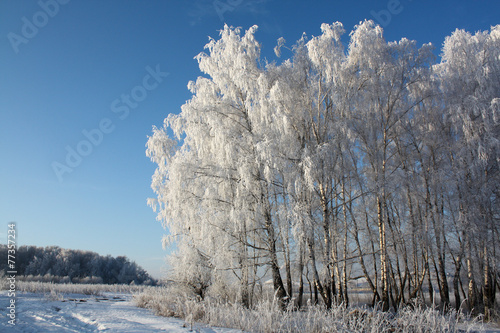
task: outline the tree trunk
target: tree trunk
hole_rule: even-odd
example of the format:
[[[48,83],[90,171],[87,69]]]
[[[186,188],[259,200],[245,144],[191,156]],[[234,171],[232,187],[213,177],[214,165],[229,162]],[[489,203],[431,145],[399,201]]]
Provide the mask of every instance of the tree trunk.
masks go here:
[[[428,266],[429,265],[424,265],[424,269],[420,278],[421,279],[416,280],[416,285],[409,295],[409,300],[411,300],[417,297],[418,293],[420,293],[422,288],[423,283],[427,274]]]
[[[249,284],[249,270],[247,262],[246,264],[246,260],[245,258],[242,267],[241,290],[241,300],[242,304],[245,308],[249,308],[250,306]]]
[[[347,210],[347,202],[346,204],[347,195],[345,185],[345,179],[343,179],[342,182],[343,209],[344,229],[343,252],[343,258],[344,256],[343,265],[343,275],[342,279],[343,297],[343,302],[346,307],[349,305],[348,289],[347,266],[347,261],[348,239],[348,233]]]
[[[491,310],[493,309],[494,295],[495,292],[494,285],[492,282],[492,276],[490,266],[488,250],[486,241],[484,243],[484,250],[483,259],[484,263],[483,276],[484,279],[483,284],[483,294],[484,312],[485,320],[488,321],[491,319]]]
[[[318,290],[323,299],[327,308],[330,309],[332,304],[330,294],[326,293],[324,288],[322,284],[321,283],[318,272],[316,266],[316,261],[314,249],[310,240],[308,240],[308,243],[309,251],[313,273],[315,290],[316,300]]]
[[[381,294],[382,310],[387,312],[389,309],[389,286],[387,264],[387,256],[386,239],[385,222],[384,213],[382,210],[382,204],[381,200],[379,196],[377,196],[377,212],[378,218],[379,240],[380,254],[381,276],[381,282],[382,290]]]
[[[462,259],[461,256],[458,256],[455,261],[455,271],[453,281],[453,285],[455,300],[455,310],[459,312],[461,305],[461,301],[459,285],[460,280],[461,262]]]
[[[330,230],[330,219],[331,213],[328,207],[328,201],[325,187],[321,183],[319,187],[320,193],[320,200],[322,209],[323,229],[324,249],[323,253],[324,257],[324,265],[327,271],[324,287],[324,291],[321,293],[323,297],[328,308],[332,307],[331,306],[332,300],[332,287],[333,289],[333,295],[335,290],[332,286],[332,282],[334,279],[333,271],[334,267],[334,262],[337,262],[337,255],[335,247],[335,243],[332,249],[332,236]]]
[[[445,268],[445,256],[443,242],[445,236],[444,234],[443,227],[440,222],[436,222],[436,217],[433,213],[431,217],[433,224],[436,244],[437,256],[438,263],[437,264],[438,268],[437,272],[438,278],[438,284],[441,302],[441,309],[446,310],[449,306],[450,302],[449,295],[449,290]],[[435,203],[436,208],[438,203]]]
[[[291,271],[290,256],[290,251],[288,241],[287,239],[285,242],[284,256],[285,254],[285,267],[287,286],[287,293],[288,299],[292,300],[293,292],[292,275]],[[286,238],[289,235],[285,235]],[[286,234],[288,231],[287,229]]]
[[[241,299],[242,305],[246,308],[250,308],[249,283],[249,274],[248,253],[248,249],[246,245],[245,245],[247,241],[247,237],[246,222],[243,222],[243,231],[241,235],[240,241],[242,249],[240,255],[241,255],[240,262],[242,272],[241,285]]]
[[[449,307],[450,303],[449,292],[449,288],[446,274],[445,269],[445,265],[444,258],[442,255],[438,254],[438,260],[439,278],[440,276],[439,283],[439,289],[441,301],[441,307],[444,311],[445,310]],[[440,251],[440,249],[437,250]]]
[[[472,251],[469,236],[468,238],[467,233],[465,233],[466,237],[466,249],[467,257],[466,261],[467,265],[468,287],[468,305],[469,311],[473,312],[475,310],[478,303],[477,294],[477,289],[476,282],[474,276],[472,261]]]
[[[303,283],[304,285],[303,276],[303,270],[304,266],[303,261],[303,256],[302,245],[299,250],[300,251],[299,256],[299,287],[297,299],[297,306],[300,310],[303,304],[303,296],[304,288]]]
[[[276,240],[274,228],[272,224],[271,213],[266,209],[265,216],[265,228],[267,232],[270,260],[272,276],[273,284],[274,291],[276,296],[279,301],[282,308],[285,309],[286,305],[286,293],[283,282],[281,276],[277,255],[276,246]]]
[[[426,264],[427,268],[428,288],[429,296],[429,300],[431,305],[434,305],[434,288],[432,284],[431,275],[429,266],[429,262],[427,260]]]

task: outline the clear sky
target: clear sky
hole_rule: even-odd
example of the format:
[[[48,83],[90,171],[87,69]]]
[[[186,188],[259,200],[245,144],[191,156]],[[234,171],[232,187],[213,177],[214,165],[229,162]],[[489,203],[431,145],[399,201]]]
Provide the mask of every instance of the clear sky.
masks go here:
[[[387,41],[407,37],[421,43],[433,42],[437,56],[444,38],[457,28],[475,32],[500,23],[500,4],[499,0],[463,1],[397,0],[365,1],[195,0],[191,1],[169,0],[107,0],[0,0],[0,243],[7,243],[7,222],[17,222],[18,245],[57,246],[98,252],[103,255],[125,255],[146,269],[155,277],[160,277],[167,251],[162,249],[161,238],[165,232],[146,203],[147,197],[155,197],[149,182],[156,166],[145,156],[145,145],[153,125],[161,126],[168,113],[178,113],[182,104],[191,97],[186,84],[201,74],[193,57],[202,51],[210,36],[216,38],[224,23],[246,29],[255,24],[260,26],[256,36],[263,46],[262,55],[274,61],[273,49],[279,37],[284,37],[289,47],[305,32],[309,35],[319,35],[321,23],[343,22],[347,38],[354,25],[365,19],[372,19],[383,26]]]

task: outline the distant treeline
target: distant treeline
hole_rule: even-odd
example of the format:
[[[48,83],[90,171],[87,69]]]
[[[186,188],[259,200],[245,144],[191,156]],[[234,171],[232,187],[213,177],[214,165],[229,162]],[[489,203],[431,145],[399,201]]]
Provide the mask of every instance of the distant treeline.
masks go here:
[[[56,246],[41,247],[31,246],[20,246],[16,252],[16,270],[18,276],[51,277],[54,282],[79,282],[113,284],[155,284],[156,282],[145,270],[124,256],[113,257],[109,255],[102,256],[94,252],[87,251],[63,249]],[[0,245],[0,258],[6,258],[0,261],[0,269],[5,272],[9,271],[7,259],[8,249],[6,245]]]

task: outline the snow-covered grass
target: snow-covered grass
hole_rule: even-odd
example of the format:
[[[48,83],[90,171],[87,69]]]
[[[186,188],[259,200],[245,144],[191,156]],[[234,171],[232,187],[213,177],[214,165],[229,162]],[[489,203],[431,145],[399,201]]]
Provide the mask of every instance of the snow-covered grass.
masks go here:
[[[318,306],[307,306],[303,311],[297,311],[291,308],[281,312],[278,304],[270,300],[261,302],[253,309],[247,309],[238,304],[222,303],[212,299],[201,300],[180,294],[167,287],[149,289],[133,298],[139,307],[150,308],[158,315],[181,318],[189,322],[201,322],[209,325],[239,329],[250,332],[378,332],[476,332],[484,329],[477,319],[473,320],[458,312],[452,310],[444,314],[435,309],[418,306],[402,308],[396,313],[383,312],[376,308],[335,306],[330,311]]]
[[[125,285],[93,285],[59,284],[19,281],[17,286],[18,308],[18,329],[31,328],[41,328],[49,332],[64,328],[69,328],[81,332],[98,331],[104,329],[108,331],[127,331],[135,325],[145,332],[162,330],[168,327],[174,331],[187,332],[194,326],[196,331],[213,332],[235,332],[241,330],[247,332],[446,332],[478,332],[487,328],[479,322],[454,311],[443,314],[432,308],[415,306],[402,309],[396,314],[384,312],[364,307],[351,307],[337,306],[328,311],[319,306],[308,306],[300,312],[290,308],[285,311],[281,311],[278,304],[271,299],[263,300],[253,309],[247,309],[236,303],[222,302],[210,297],[202,301],[172,287],[129,286]],[[0,292],[0,303],[8,304],[7,292]],[[229,329],[208,329],[205,325],[212,327],[225,327]],[[6,322],[0,324],[0,331],[7,326]],[[133,310],[136,305],[145,309]],[[486,332],[500,332],[500,330],[489,330]]]
[[[32,281],[28,282],[24,281],[16,281],[16,287],[17,291],[35,293],[52,293],[73,294],[96,295],[101,295],[106,292],[129,294],[142,292],[151,287],[148,286],[115,284],[117,285],[99,284],[73,284],[71,283],[65,284],[42,282],[36,282]]]

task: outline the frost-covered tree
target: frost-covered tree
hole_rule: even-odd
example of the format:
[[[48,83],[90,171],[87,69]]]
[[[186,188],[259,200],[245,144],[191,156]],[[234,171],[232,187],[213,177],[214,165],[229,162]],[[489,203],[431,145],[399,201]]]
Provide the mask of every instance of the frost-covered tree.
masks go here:
[[[219,41],[211,40],[207,47],[209,54],[202,53],[197,58],[201,71],[210,77],[201,77],[188,85],[194,97],[184,105],[180,114],[167,118],[164,130],[157,130],[148,143],[148,154],[160,164],[153,180],[153,187],[159,195],[157,203],[160,210],[160,216],[169,228],[173,238],[179,243],[186,242],[191,243],[207,257],[214,272],[232,269],[241,283],[241,295],[243,303],[249,305],[249,288],[256,283],[257,274],[250,269],[251,265],[268,265],[272,273],[273,285],[278,298],[284,299],[286,295],[279,266],[278,257],[276,221],[273,217],[273,200],[267,173],[269,169],[258,145],[265,139],[266,126],[261,125],[267,121],[261,102],[262,96],[266,94],[266,79],[259,65],[259,45],[254,38],[255,26],[240,37],[240,31],[225,26]],[[183,144],[179,146],[164,134],[168,126],[172,128],[178,141]]]
[[[168,116],[162,128],[155,128],[147,144],[147,154],[158,166],[151,184],[158,198],[148,201],[170,234],[164,238],[165,245],[176,245],[171,258],[171,277],[203,298],[215,283],[218,290],[238,290],[232,297],[251,307],[268,284],[283,306],[291,299],[299,306],[303,304],[305,280],[309,281],[312,297],[330,307],[334,302],[348,304],[352,279],[362,280],[385,311],[416,298],[428,297],[433,302],[433,285],[437,283],[443,308],[451,304],[448,277],[450,270],[454,271],[453,285],[456,307],[463,295],[472,306],[484,304],[487,312],[493,307],[495,285],[498,279],[498,210],[499,64],[498,27],[474,36],[459,30],[445,41],[441,64],[434,64],[433,46],[426,44],[419,48],[414,41],[387,42],[380,27],[368,20],[353,28],[347,48],[342,43],[343,26],[339,23],[322,24],[320,36],[309,38],[305,35],[288,50],[283,39],[278,40],[276,55],[292,53],[290,58],[270,63],[261,59],[255,25],[243,34],[241,30],[225,26],[218,40],[211,39],[204,52],[196,57],[203,75],[187,86],[194,96],[182,106],[181,113]],[[462,269],[467,266],[468,295],[464,295]]]
[[[499,210],[498,199],[500,179],[499,165],[500,159],[500,26],[494,26],[491,31],[479,32],[473,35],[462,30],[456,30],[451,36],[446,38],[443,49],[442,61],[437,68],[441,76],[441,83],[446,105],[446,116],[452,127],[450,142],[453,146],[452,154],[453,171],[455,178],[460,222],[465,244],[468,281],[468,302],[470,307],[485,306],[487,314],[492,307],[495,298],[496,254],[498,239]],[[482,300],[479,299],[479,286],[481,286]]]
[[[409,120],[414,116],[417,106],[428,97],[428,92],[420,87],[428,80],[428,65],[432,58],[430,44],[418,49],[415,42],[404,39],[398,42],[387,43],[382,36],[382,29],[368,21],[356,27],[351,34],[346,70],[354,78],[352,87],[356,92],[352,99],[348,115],[354,136],[358,154],[362,158],[361,169],[369,191],[367,203],[372,205],[371,212],[376,211],[376,222],[378,233],[380,268],[381,298],[384,310],[389,308],[389,300],[390,284],[394,274],[391,262],[399,263],[396,257],[390,258],[389,247],[396,249],[395,243],[389,244],[389,239],[396,222],[392,206],[401,194],[398,176],[403,166],[398,158],[399,141],[404,138]]]

